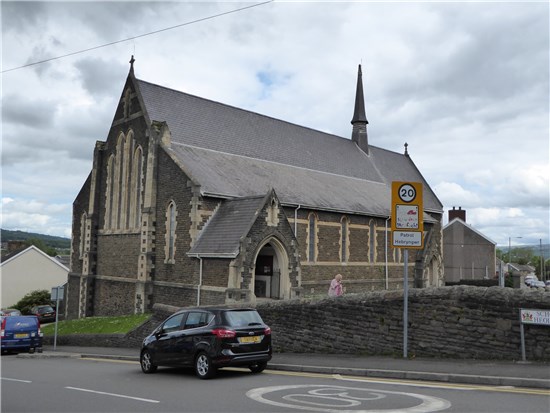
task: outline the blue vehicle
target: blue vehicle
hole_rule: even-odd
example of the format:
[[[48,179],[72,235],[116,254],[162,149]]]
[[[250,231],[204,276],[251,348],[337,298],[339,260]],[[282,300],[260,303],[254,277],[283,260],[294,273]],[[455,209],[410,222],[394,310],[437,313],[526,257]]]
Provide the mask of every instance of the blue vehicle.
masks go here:
[[[36,316],[0,316],[1,330],[1,349],[2,353],[7,352],[25,352],[34,353],[35,351],[42,352],[42,341],[43,335],[40,329],[40,322]]]

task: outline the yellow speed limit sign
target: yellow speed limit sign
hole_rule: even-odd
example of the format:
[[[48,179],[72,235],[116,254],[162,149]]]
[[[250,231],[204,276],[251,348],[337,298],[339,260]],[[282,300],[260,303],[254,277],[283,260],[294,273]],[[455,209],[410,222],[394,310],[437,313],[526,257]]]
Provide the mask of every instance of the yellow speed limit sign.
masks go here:
[[[392,181],[392,214],[391,218],[392,240],[392,246],[396,248],[410,248],[423,249],[423,188],[422,183],[416,182],[412,182]]]

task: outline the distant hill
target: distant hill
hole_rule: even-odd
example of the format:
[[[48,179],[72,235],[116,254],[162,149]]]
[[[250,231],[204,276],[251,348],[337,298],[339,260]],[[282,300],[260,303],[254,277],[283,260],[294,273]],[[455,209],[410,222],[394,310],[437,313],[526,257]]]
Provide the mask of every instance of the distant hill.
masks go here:
[[[541,250],[542,248],[542,253],[545,260],[550,259],[550,244],[533,244],[531,245],[516,245],[511,247],[512,251],[527,251],[531,252],[533,256],[541,256]],[[500,249],[504,254],[508,254],[509,250],[509,246],[508,245],[504,246],[497,246],[497,249]]]
[[[8,230],[0,229],[0,235],[2,243],[9,241],[25,241],[29,239],[39,239],[43,241],[46,246],[59,250],[70,249],[71,239],[62,237],[46,235],[42,234]]]

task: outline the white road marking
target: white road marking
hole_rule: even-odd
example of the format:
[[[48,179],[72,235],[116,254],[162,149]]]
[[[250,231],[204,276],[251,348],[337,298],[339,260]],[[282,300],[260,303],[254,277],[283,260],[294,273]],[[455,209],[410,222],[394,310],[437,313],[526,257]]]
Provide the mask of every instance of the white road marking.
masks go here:
[[[340,386],[314,385],[284,385],[252,389],[246,393],[246,396],[256,401],[274,406],[287,408],[330,413],[427,413],[444,410],[451,407],[451,403],[447,400],[420,394]],[[365,409],[370,402],[393,396],[400,398],[404,396],[421,401],[421,403],[408,407],[400,407],[393,409]],[[282,400],[281,402],[265,398],[268,394],[273,398]],[[357,409],[346,410],[342,408],[359,408]],[[292,394],[283,394],[292,390]],[[301,389],[302,393],[295,393]],[[277,396],[276,392],[282,393]],[[361,398],[356,396],[362,394]]]
[[[10,378],[6,378],[2,377],[1,379],[3,380],[10,381],[20,382],[27,383],[32,383],[32,381],[27,380],[23,380]]]
[[[65,387],[66,389],[87,392],[96,394],[107,395],[117,397],[130,399],[140,401],[151,403],[158,403],[161,401],[155,400],[142,398],[124,395],[93,390],[80,388],[70,387]]]

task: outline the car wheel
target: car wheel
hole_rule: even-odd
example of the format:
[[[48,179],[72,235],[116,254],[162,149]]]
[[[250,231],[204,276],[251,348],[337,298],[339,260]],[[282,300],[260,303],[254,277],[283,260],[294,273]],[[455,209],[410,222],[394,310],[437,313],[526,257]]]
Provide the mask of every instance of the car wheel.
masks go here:
[[[142,371],[147,374],[153,373],[157,370],[158,366],[154,364],[153,364],[151,355],[149,351],[144,349],[141,353],[140,358],[140,363]]]
[[[197,356],[195,360],[195,371],[197,376],[201,379],[208,379],[213,377],[216,373],[216,369],[212,365],[211,358],[204,352],[200,352]]]
[[[260,373],[265,370],[265,369],[267,366],[267,362],[259,362],[249,366],[249,370],[250,369],[252,373]]]
[[[30,348],[28,352],[30,353],[28,354],[34,354],[35,352],[35,348]]]

